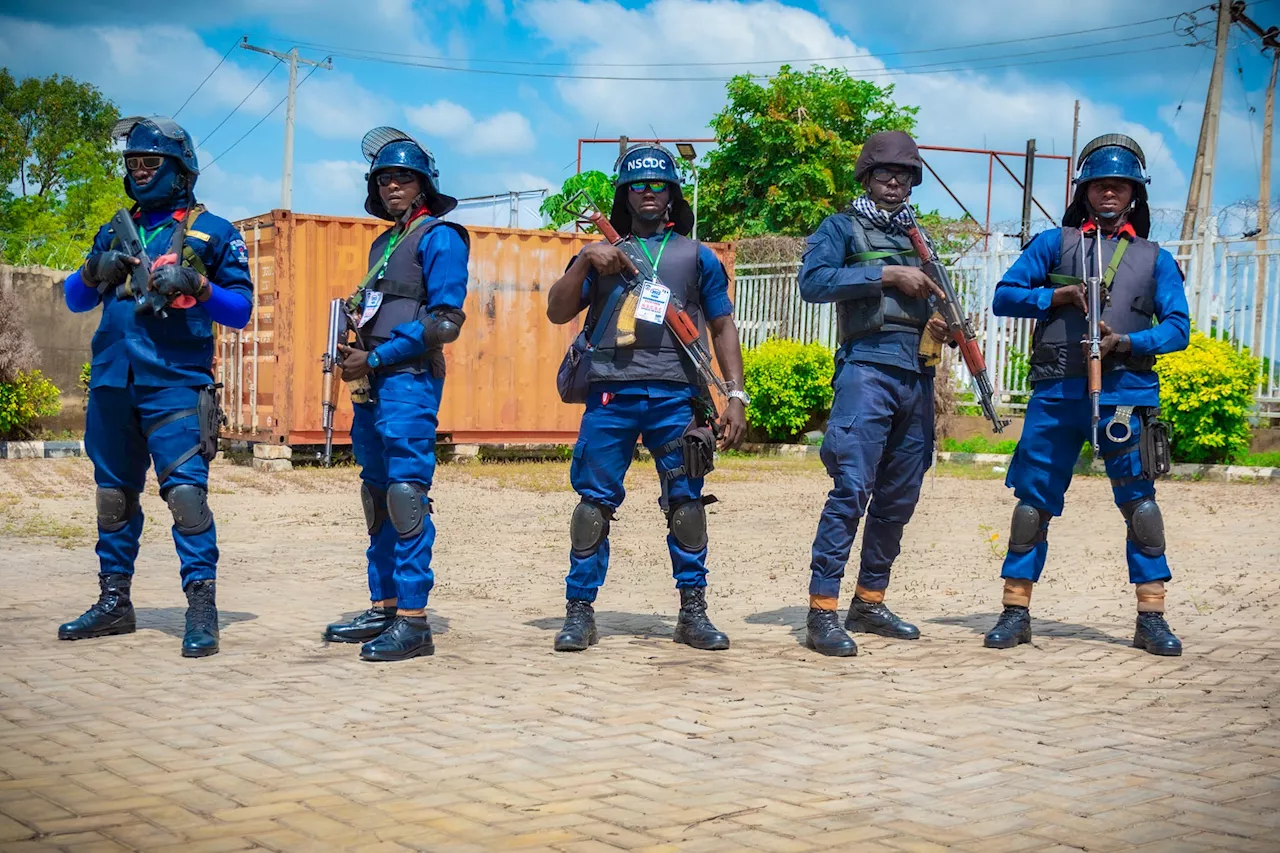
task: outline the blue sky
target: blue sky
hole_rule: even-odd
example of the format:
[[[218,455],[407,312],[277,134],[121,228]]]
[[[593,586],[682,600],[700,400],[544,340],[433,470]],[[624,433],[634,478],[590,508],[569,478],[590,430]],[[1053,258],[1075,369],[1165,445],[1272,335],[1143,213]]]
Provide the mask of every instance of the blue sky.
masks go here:
[[[1073,102],[1081,99],[1081,144],[1100,132],[1126,132],[1139,139],[1149,158],[1154,206],[1175,209],[1183,203],[1211,64],[1211,47],[1182,45],[1195,39],[1212,42],[1214,12],[1196,6],[1195,0],[1146,0],[1142,3],[918,0],[895,7],[877,1],[743,2],[736,0],[656,0],[618,3],[595,0],[415,0],[228,2],[184,5],[180,16],[136,0],[104,3],[16,1],[0,17],[0,62],[19,76],[62,73],[97,84],[126,113],[173,114],[242,34],[254,43],[320,60],[333,53],[334,70],[317,72],[298,90],[294,210],[358,215],[364,194],[359,139],[369,127],[387,123],[416,134],[436,155],[445,189],[460,196],[556,186],[574,170],[579,136],[701,136],[724,101],[724,78],[739,72],[768,73],[784,58],[801,68],[819,56],[879,82],[894,83],[898,102],[920,106],[918,138],[928,144],[1021,151],[1032,136],[1042,152],[1070,153]],[[200,145],[202,201],[232,219],[279,205],[284,108],[218,159],[283,97],[287,71],[280,65],[219,130],[215,129],[275,63],[268,57],[236,48],[178,116]],[[1271,60],[1239,29],[1228,57],[1215,204],[1257,198],[1263,91]],[[986,158],[937,153],[930,161],[972,211],[982,217],[986,196]],[[1056,217],[1062,210],[1063,165],[1041,161],[1036,195]],[[1010,223],[1019,216],[1019,192],[998,165],[993,220]],[[917,192],[924,205],[959,214],[959,210],[931,180]],[[1247,12],[1265,26],[1280,21],[1280,1],[1250,2]],[[617,146],[589,146],[584,167],[610,168]],[[368,61],[369,50],[410,60],[415,66]],[[654,81],[636,77],[708,77],[709,81]],[[614,76],[611,80],[518,75]],[[425,68],[422,64],[471,68],[465,72]],[[1200,24],[1189,37],[1174,30]],[[477,68],[517,74],[474,73]]]

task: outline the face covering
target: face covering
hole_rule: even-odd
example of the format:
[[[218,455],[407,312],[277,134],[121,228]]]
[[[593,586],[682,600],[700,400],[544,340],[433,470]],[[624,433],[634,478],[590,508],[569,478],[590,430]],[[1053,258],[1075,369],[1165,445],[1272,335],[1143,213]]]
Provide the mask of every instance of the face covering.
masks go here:
[[[126,175],[125,182],[127,194],[138,203],[142,210],[171,210],[179,206],[185,201],[188,191],[185,173],[176,159],[166,156],[163,162],[150,181],[141,186],[135,183],[131,173]]]

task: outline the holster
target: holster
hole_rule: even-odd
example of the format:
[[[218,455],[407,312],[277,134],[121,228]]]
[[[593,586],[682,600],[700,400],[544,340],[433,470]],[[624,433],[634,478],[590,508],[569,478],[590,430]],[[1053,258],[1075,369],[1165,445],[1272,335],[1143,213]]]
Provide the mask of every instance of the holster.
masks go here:
[[[1169,424],[1159,420],[1159,408],[1145,408],[1142,413],[1142,427],[1139,438],[1139,449],[1142,478],[1149,480],[1155,480],[1171,471],[1171,452]]]
[[[714,457],[717,441],[713,428],[709,426],[698,426],[695,420],[680,438],[686,476],[692,479],[703,479],[715,468]]]
[[[221,409],[218,390],[222,388],[222,383],[207,385],[198,391],[197,408],[197,416],[199,431],[198,454],[207,461],[212,461],[218,452],[219,430],[228,421]]]

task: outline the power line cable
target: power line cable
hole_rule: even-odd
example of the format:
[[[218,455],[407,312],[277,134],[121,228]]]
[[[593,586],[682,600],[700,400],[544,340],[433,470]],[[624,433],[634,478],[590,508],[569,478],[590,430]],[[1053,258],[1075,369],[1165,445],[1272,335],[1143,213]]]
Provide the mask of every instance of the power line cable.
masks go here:
[[[266,114],[238,139],[214,158],[205,168],[210,167],[232,150],[259,127],[269,117],[285,103],[288,98],[288,94],[279,100]],[[320,66],[318,65],[312,67],[306,76],[298,82],[295,91],[307,82]]]
[[[399,60],[334,51],[332,55],[355,60],[470,74],[481,74],[512,77],[594,81],[643,82],[696,82],[725,83],[731,81],[733,77],[683,76],[666,76],[662,77],[564,74],[467,68],[406,60]],[[920,66],[887,67],[880,69],[844,69],[859,78],[873,77],[890,77],[897,75],[952,73],[1081,61],[1116,56],[1130,56],[1192,46],[1180,42],[1138,50],[1126,50],[1042,60],[940,68],[917,70]],[[751,73],[737,76],[765,79],[770,75]],[[1008,58],[1001,55],[990,59]],[[926,63],[931,66],[941,63]],[[1077,46],[1081,49],[1089,46]]]
[[[201,138],[200,145],[204,146],[217,132],[247,101],[279,66],[281,63],[278,59],[274,63],[257,83],[234,109],[208,134]]]
[[[203,87],[213,75],[224,63],[231,53],[240,42],[236,40],[221,58],[219,61],[195,89],[186,99],[176,112],[172,114],[172,118],[176,119],[194,97]]]
[[[797,57],[785,59],[740,60],[736,61],[664,62],[647,63],[641,62],[610,63],[567,60],[546,61],[485,58],[468,58],[467,62],[486,64],[540,67],[560,67],[569,66],[638,68],[643,67],[668,67],[674,64],[687,67],[701,67],[785,64],[803,62],[841,61],[852,59],[866,59],[869,53],[818,57]],[[1114,30],[1175,20],[1212,7],[1207,5],[1186,12],[1122,24],[1049,34],[958,45],[885,52],[875,52],[874,56],[893,56],[955,51],[1067,37]],[[390,52],[321,43],[295,42],[296,45],[338,52],[349,57],[352,52],[370,55],[435,62],[456,62],[461,60],[445,56]],[[1186,30],[1188,34],[1198,28],[1206,26],[1213,22],[1194,23]]]

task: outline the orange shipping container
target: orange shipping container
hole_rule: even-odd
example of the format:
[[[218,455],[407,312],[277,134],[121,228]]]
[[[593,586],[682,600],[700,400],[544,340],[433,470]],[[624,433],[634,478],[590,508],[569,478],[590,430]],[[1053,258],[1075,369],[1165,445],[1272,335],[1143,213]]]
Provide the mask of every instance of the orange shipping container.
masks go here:
[[[387,223],[373,219],[319,216],[276,210],[236,223],[246,240],[255,288],[255,309],[249,325],[242,332],[218,327],[216,377],[223,386],[223,406],[228,418],[225,437],[301,445],[323,443],[321,357],[325,348],[330,300],[349,296],[366,272],[369,247]],[[555,374],[566,349],[578,330],[578,322],[556,327],[545,318],[545,292],[585,244],[599,237],[559,232],[469,226],[471,241],[466,321],[460,340],[446,348],[447,378],[439,419],[440,431],[461,442],[567,442],[575,440],[582,407],[562,404],[555,389]],[[342,387],[335,422],[335,443],[349,443],[352,405]],[[734,254],[732,244],[708,244],[719,256],[732,277]]]

